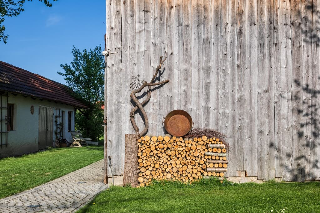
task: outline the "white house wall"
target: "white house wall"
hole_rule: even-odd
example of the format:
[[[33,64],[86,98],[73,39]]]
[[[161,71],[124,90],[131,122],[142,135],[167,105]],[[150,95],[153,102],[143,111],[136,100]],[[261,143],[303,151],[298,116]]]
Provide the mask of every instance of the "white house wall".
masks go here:
[[[39,116],[39,106],[48,107],[53,107],[55,115],[58,109],[65,112],[64,123],[65,121],[64,132],[65,138],[69,141],[73,140],[72,139],[70,132],[67,131],[68,115],[68,111],[72,111],[73,116],[72,120],[74,120],[74,107],[68,105],[51,102],[43,100],[33,99],[29,97],[25,97],[20,95],[14,95],[9,93],[9,104],[14,104],[14,130],[7,133],[8,137],[7,146],[0,147],[0,158],[11,156],[20,155],[24,154],[38,151],[38,134],[39,126],[38,128]],[[55,123],[52,124],[54,128],[53,135],[55,141]],[[31,114],[31,106],[35,107],[34,108],[34,112],[35,113]],[[74,122],[72,122],[72,130],[74,130]],[[55,118],[53,118],[53,122],[55,122]]]

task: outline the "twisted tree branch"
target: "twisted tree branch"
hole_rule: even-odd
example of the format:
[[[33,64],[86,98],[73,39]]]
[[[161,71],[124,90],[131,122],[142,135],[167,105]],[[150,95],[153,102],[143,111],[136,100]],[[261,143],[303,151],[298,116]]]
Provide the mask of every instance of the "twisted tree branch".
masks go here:
[[[148,130],[149,126],[148,118],[146,113],[143,107],[151,98],[151,96],[152,86],[156,86],[165,84],[169,82],[169,80],[162,81],[156,83],[154,82],[163,64],[167,58],[167,55],[163,58],[161,55],[160,60],[159,65],[158,65],[154,74],[150,82],[149,83],[145,81],[143,83],[139,88],[132,91],[130,95],[130,96],[136,105],[137,106],[133,107],[130,113],[130,119],[134,129],[136,133],[139,137],[146,134]],[[140,132],[135,120],[135,113],[139,108],[144,118],[145,123],[145,128]],[[147,97],[141,104],[136,96],[136,94],[142,91],[146,86],[148,86]]]

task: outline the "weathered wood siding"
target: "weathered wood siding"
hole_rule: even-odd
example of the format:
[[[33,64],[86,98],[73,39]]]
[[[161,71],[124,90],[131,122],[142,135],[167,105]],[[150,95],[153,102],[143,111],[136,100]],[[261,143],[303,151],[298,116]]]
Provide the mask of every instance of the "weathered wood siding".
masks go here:
[[[320,179],[320,145],[319,141],[320,123],[319,45],[320,0],[307,1],[303,0],[166,0],[106,0],[107,10],[107,48],[112,53],[107,60],[107,80],[108,152],[112,159],[112,173],[118,175],[123,173],[125,145],[125,135],[134,133],[129,118],[129,113],[132,106],[130,100],[130,85],[131,77],[140,75],[139,79],[149,81],[159,62],[159,57],[168,52],[168,57],[161,80],[170,79],[170,83],[153,91],[151,101],[145,106],[150,122],[149,135],[164,135],[162,123],[167,113],[175,109],[185,110],[191,114],[195,127],[215,129],[227,135],[230,144],[228,176],[235,176],[239,170],[246,171],[248,176],[256,176],[260,179],[268,180],[277,177],[282,177],[286,180]],[[137,116],[139,123],[142,129],[142,119]]]

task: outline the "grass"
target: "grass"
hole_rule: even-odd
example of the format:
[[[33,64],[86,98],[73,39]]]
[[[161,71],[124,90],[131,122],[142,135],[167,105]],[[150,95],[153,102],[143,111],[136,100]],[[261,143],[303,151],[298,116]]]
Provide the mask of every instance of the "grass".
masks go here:
[[[49,149],[49,150],[19,157],[14,157],[2,159],[0,161],[0,198],[6,197],[19,192],[32,188],[57,178],[95,162],[103,158],[103,147],[91,146],[76,148],[69,148]]]
[[[203,180],[197,183],[187,185],[177,182],[157,182],[150,186],[142,188],[120,187],[112,187],[98,195],[93,201],[77,212],[106,212],[110,213],[135,212],[161,212],[165,213],[170,212],[257,212],[320,212],[320,182],[300,183],[281,183],[269,182],[262,184],[235,184],[225,181],[221,183],[217,180],[212,179],[210,180]]]

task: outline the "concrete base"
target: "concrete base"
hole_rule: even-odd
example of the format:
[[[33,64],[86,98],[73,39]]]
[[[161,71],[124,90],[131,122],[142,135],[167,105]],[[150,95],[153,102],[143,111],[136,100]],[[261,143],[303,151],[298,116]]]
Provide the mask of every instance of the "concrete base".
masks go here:
[[[255,176],[246,176],[246,171],[237,171],[237,176],[229,177],[226,178],[228,181],[236,183],[250,183],[248,182],[257,183],[262,183],[266,181],[264,181],[259,179]],[[115,186],[123,186],[123,176],[114,176],[113,178],[111,177],[108,178],[108,185],[110,186],[114,185]],[[275,178],[274,180],[277,182],[281,182],[282,180],[282,178]],[[218,178],[222,180],[224,179],[222,178]],[[203,177],[206,178],[210,178],[208,177]]]
[[[114,177],[109,177],[108,180],[108,185],[110,186],[114,185],[115,186],[123,186],[123,176],[112,176]]]
[[[253,176],[248,176],[246,175],[246,171],[237,171],[237,176],[229,177],[227,179],[228,181],[236,183],[246,183],[250,182],[257,183],[261,183],[266,182],[257,178],[259,177]],[[281,182],[282,180],[282,178],[275,178],[274,180],[277,182]]]

